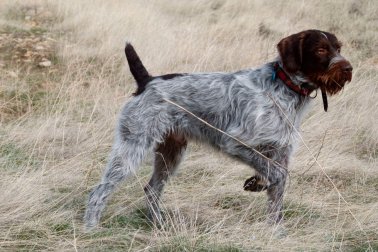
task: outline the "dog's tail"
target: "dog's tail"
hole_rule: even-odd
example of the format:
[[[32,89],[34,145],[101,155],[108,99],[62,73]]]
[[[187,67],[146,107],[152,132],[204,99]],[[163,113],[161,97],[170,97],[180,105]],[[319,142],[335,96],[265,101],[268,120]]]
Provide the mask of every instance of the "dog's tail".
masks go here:
[[[125,53],[129,66],[131,72],[133,76],[137,83],[138,87],[137,91],[136,91],[135,95],[137,95],[143,92],[147,83],[152,77],[148,72],[144,66],[135,50],[131,44],[127,42],[125,48]]]

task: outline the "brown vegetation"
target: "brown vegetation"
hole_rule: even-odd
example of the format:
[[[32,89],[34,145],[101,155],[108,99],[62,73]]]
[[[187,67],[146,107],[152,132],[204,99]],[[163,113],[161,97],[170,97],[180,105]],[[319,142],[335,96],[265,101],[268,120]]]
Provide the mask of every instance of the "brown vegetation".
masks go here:
[[[0,6],[0,250],[28,250],[217,251],[299,251],[374,251],[378,250],[378,88],[378,57],[375,52],[378,47],[378,4],[375,0],[299,1],[290,0],[274,1],[199,0],[189,1],[107,1],[93,0],[72,1],[4,0]],[[303,124],[302,140],[291,166],[290,179],[285,200],[285,225],[280,232],[265,224],[265,194],[244,192],[243,182],[252,175],[251,169],[204,146],[191,144],[186,158],[177,175],[166,188],[163,205],[166,212],[166,226],[160,229],[151,226],[145,216],[143,188],[151,172],[151,163],[147,162],[135,178],[126,182],[113,197],[106,210],[101,229],[86,235],[82,229],[82,220],[88,192],[97,182],[105,163],[112,139],[117,113],[125,100],[130,99],[135,87],[125,62],[123,50],[126,39],[132,42],[149,70],[155,75],[173,72],[230,71],[257,66],[275,58],[275,45],[283,36],[309,28],[332,31],[344,44],[343,53],[353,64],[355,77],[342,93],[330,99],[329,113],[324,112],[319,98]]]

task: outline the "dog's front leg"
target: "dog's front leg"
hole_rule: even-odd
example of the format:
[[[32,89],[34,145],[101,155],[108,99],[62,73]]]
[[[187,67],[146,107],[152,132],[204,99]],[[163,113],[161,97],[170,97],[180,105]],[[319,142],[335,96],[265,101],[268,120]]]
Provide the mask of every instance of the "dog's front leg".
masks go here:
[[[257,171],[258,175],[252,177],[245,182],[244,190],[257,191],[267,190],[268,198],[268,222],[272,224],[279,223],[282,219],[282,215],[283,197],[287,174],[287,170],[288,158],[291,152],[291,147],[287,146],[280,148],[269,145],[264,147],[260,147],[258,150],[239,145],[228,145],[224,150],[233,156],[238,158],[252,167]]]
[[[275,184],[271,184],[267,189],[268,199],[268,220],[270,224],[277,224],[281,222],[283,216],[282,212],[283,208],[283,198],[286,180],[286,173],[281,173],[276,175],[278,176],[274,179],[276,182]]]

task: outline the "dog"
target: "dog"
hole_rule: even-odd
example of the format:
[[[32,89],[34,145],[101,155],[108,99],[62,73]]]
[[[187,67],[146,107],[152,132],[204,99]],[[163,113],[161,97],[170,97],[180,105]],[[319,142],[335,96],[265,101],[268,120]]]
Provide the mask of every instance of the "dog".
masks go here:
[[[245,182],[244,189],[251,191],[267,191],[268,199],[268,222],[275,224],[281,222],[284,189],[287,176],[287,169],[296,144],[300,123],[315,93],[321,89],[324,103],[324,109],[327,110],[327,94],[332,95],[339,93],[352,78],[352,65],[340,54],[341,44],[334,34],[317,30],[306,30],[284,38],[277,44],[278,56],[275,60],[253,70],[249,69],[231,73],[221,73],[170,74],[159,76],[150,76],[131,44],[126,43],[125,54],[132,74],[138,86],[133,98],[125,104],[120,114],[115,139],[109,159],[101,181],[90,193],[85,218],[87,230],[97,226],[108,198],[118,184],[137,169],[148,152],[154,151],[154,169],[152,177],[144,189],[151,218],[159,224],[162,220],[159,203],[163,188],[169,176],[175,172],[185,152],[188,140],[197,140],[207,143],[252,167],[257,173]]]

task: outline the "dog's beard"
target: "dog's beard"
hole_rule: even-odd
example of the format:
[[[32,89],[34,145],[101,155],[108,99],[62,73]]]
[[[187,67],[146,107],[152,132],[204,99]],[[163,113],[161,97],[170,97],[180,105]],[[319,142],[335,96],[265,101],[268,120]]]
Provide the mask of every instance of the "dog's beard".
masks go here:
[[[342,69],[342,64],[335,64],[330,67],[326,73],[320,74],[313,76],[313,80],[320,88],[324,90],[330,95],[334,95],[340,92],[344,87],[346,83],[351,81],[352,77],[352,72],[344,72]]]

